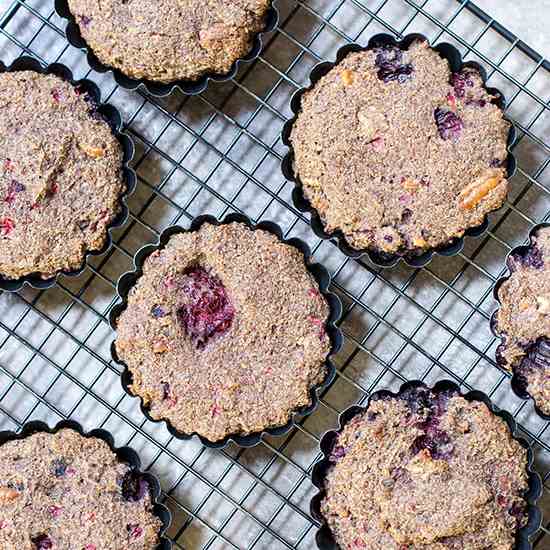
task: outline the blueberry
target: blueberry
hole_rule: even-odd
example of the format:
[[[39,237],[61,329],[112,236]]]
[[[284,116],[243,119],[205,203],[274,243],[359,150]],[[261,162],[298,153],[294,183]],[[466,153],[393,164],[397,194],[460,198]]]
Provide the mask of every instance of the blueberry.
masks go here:
[[[516,367],[517,373],[520,377],[526,377],[527,374],[536,370],[550,370],[550,339],[545,337],[541,337],[527,347],[525,351],[525,355],[518,366]]]
[[[48,535],[44,534],[41,534],[31,539],[32,542],[35,546],[37,550],[45,550],[53,548],[53,544],[52,541]]]
[[[346,449],[342,446],[338,445],[333,448],[329,460],[332,462],[336,462],[340,459],[344,457],[346,453]]]
[[[166,312],[161,306],[155,305],[151,310],[151,314],[152,314],[154,318],[160,318],[166,316]]]
[[[122,497],[129,502],[138,502],[145,496],[149,488],[147,481],[144,480],[140,474],[130,469],[124,476],[122,480],[121,487]]]
[[[447,140],[452,139],[457,141],[464,126],[463,122],[454,112],[441,108],[437,108],[434,112],[435,121],[440,135],[442,139]]]
[[[451,84],[453,87],[458,98],[464,98],[466,91],[466,87],[473,87],[474,83],[471,77],[471,73],[467,72],[460,73],[453,73],[451,76]]]
[[[64,477],[66,473],[67,467],[67,465],[64,459],[57,459],[52,462],[51,469],[56,478]]]
[[[184,295],[184,304],[178,309],[178,318],[185,332],[189,336],[196,347],[200,349],[213,337],[223,335],[230,329],[235,313],[235,309],[231,303],[226,289],[219,278],[211,274],[203,267],[194,266],[185,273],[181,286],[181,291]]]
[[[413,414],[423,414],[431,411],[432,403],[432,398],[429,391],[421,387],[416,388],[410,388],[401,393],[399,397],[404,401]]]
[[[403,52],[398,48],[394,46],[386,46],[375,49],[376,55],[375,64],[378,68],[377,77],[385,83],[396,81],[403,83],[411,79],[414,69],[412,65],[403,63]]]
[[[427,449],[430,453],[431,457],[437,460],[447,460],[452,454],[454,447],[451,442],[449,435],[445,431],[435,428],[430,428],[425,434],[416,438],[412,446],[412,453],[415,455],[422,450]]]

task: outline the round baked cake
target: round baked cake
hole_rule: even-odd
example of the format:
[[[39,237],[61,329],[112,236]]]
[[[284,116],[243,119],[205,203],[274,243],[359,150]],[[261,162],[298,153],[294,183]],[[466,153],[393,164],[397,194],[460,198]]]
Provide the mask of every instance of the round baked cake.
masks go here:
[[[181,433],[196,433],[211,441],[218,441],[230,435],[246,435],[286,424],[294,411],[311,403],[310,390],[326,378],[325,360],[330,350],[330,340],[325,330],[329,308],[314,279],[307,270],[302,253],[294,247],[280,242],[276,236],[262,229],[252,230],[240,222],[219,225],[203,224],[199,230],[173,235],[164,249],[153,252],[145,261],[142,275],[129,293],[127,306],[117,320],[116,350],[119,357],[128,367],[132,375],[131,392],[143,399],[153,418],[166,420]]]
[[[147,482],[126,464],[119,461],[106,443],[98,438],[85,437],[70,429],[63,429],[55,434],[37,433],[22,439],[9,441],[0,446],[0,547],[4,549],[36,550],[57,549],[96,550],[153,550],[157,546],[162,523],[153,513],[153,506]]]
[[[451,73],[448,62],[424,41],[417,40],[406,50],[388,46],[350,53],[302,96],[300,110],[289,137],[294,153],[294,169],[305,196],[318,213],[327,232],[341,231],[347,242],[353,249],[370,250],[379,254],[413,256],[430,249],[443,247],[464,234],[467,229],[479,226],[487,213],[501,206],[507,194],[506,166],[509,125],[493,98],[484,88],[481,76],[474,68],[465,68],[461,73]]]
[[[523,389],[533,397],[539,410],[550,416],[550,227],[539,229],[533,239],[530,248],[524,253],[510,255],[509,264],[511,275],[498,289],[498,296],[501,306],[496,315],[495,330],[504,338],[497,350],[497,360],[499,364],[516,375]]]
[[[264,28],[270,0],[141,0],[137,1],[119,0],[68,0],[69,9],[74,16],[82,36],[99,60],[105,65],[116,68],[129,77],[167,83],[179,80],[195,80],[208,73],[227,74],[235,61],[245,56],[251,50],[253,37]]]
[[[124,188],[122,177],[122,150],[109,125],[98,114],[88,96],[69,83],[56,76],[27,71],[0,74],[0,276],[10,280],[37,273],[43,278],[49,278],[61,271],[73,271],[81,266],[87,252],[101,249],[107,237],[107,228],[119,211],[118,199]]]
[[[330,464],[325,481],[325,495],[321,502],[321,512],[340,549],[399,550],[512,550],[515,546],[516,532],[527,523],[525,495],[528,488],[527,452],[511,435],[506,423],[490,411],[484,403],[467,400],[452,391],[435,393],[423,388],[407,389],[397,397],[386,397],[372,401],[366,412],[353,417],[339,433],[329,458]]]

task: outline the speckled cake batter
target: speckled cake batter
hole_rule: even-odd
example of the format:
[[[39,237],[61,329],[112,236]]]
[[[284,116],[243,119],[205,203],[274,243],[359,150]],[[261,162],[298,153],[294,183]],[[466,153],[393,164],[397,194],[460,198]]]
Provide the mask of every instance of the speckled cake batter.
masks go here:
[[[302,253],[264,230],[251,230],[242,223],[218,225],[205,224],[197,231],[174,235],[164,250],[155,252],[146,259],[142,276],[129,294],[127,309],[119,316],[116,348],[119,358],[127,364],[133,375],[132,393],[142,397],[149,407],[154,418],[165,419],[181,432],[199,434],[212,441],[220,440],[229,435],[251,433],[286,424],[293,411],[310,403],[310,389],[323,380],[326,374],[324,362],[330,349],[330,341],[324,327],[329,314],[329,308],[314,279],[306,269]]]
[[[448,244],[453,238],[462,236],[467,228],[479,226],[487,213],[501,206],[507,194],[506,168],[508,124],[483,87],[479,74],[470,68],[459,74],[451,74],[448,63],[425,42],[415,41],[407,52],[390,46],[350,54],[302,96],[301,109],[290,136],[295,156],[295,170],[302,184],[305,195],[319,214],[327,231],[341,230],[349,244],[356,249],[369,249],[382,253],[411,255]]]
[[[503,342],[497,350],[497,359],[501,365],[517,374],[526,389],[533,397],[540,410],[546,414],[550,414],[550,228],[542,228],[538,232],[529,251],[523,256],[512,256],[510,260],[511,276],[499,289],[498,295],[501,305],[496,317],[496,329],[503,337]]]
[[[101,0],[68,0],[69,7],[79,25],[82,36],[102,63],[121,70],[125,74],[134,78],[142,78],[165,83],[177,80],[195,80],[207,73],[227,73],[236,60],[243,57],[251,50],[253,36],[263,29],[270,0]]]
[[[139,477],[125,464],[120,462],[104,441],[96,438],[85,438],[69,428],[55,434],[39,433],[20,440],[7,442],[0,447],[0,547],[4,550],[153,550],[158,543],[158,533],[163,525],[154,515],[147,482]]]
[[[344,427],[332,451],[331,460],[334,464],[329,470],[326,481],[326,496],[321,503],[321,510],[340,548],[347,550],[365,548],[370,550],[513,550],[516,530],[527,522],[523,493],[527,490],[527,457],[525,449],[512,439],[505,422],[491,413],[483,403],[468,401],[456,394],[442,393],[434,394],[422,388],[404,392],[400,397],[373,401],[366,413],[355,417]]]
[[[119,210],[118,199],[124,187],[121,175],[122,151],[108,124],[96,113],[91,102],[69,83],[57,77],[26,71],[0,74],[0,276],[14,279],[37,272],[45,279],[61,271],[76,270],[83,263],[86,252],[101,249],[107,236],[107,228]]]

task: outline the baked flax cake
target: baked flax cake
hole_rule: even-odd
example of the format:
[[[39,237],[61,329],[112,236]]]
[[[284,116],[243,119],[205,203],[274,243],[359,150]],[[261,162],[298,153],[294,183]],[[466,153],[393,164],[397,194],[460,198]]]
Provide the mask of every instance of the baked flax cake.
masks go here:
[[[119,197],[125,188],[122,178],[122,150],[109,125],[97,113],[88,98],[71,84],[56,76],[27,71],[0,73],[0,276],[11,280],[35,273],[46,279],[61,271],[72,271],[80,267],[87,252],[101,249],[107,237],[107,228],[119,211]]]
[[[300,110],[289,137],[294,153],[294,169],[306,197],[318,213],[327,232],[341,231],[348,244],[355,249],[367,249],[381,254],[413,256],[430,249],[443,247],[464,234],[467,229],[481,224],[486,214],[502,205],[507,193],[506,169],[507,141],[510,125],[503,118],[501,110],[483,86],[482,80],[476,69],[466,68],[460,73],[451,74],[448,62],[425,42],[417,40],[406,50],[388,46],[350,53],[302,96]]]
[[[511,550],[515,547],[516,531],[527,523],[525,495],[527,488],[527,452],[511,435],[505,422],[490,411],[484,403],[467,400],[453,392],[434,393],[422,388],[408,390],[398,396],[371,401],[367,411],[352,418],[343,428],[336,441],[329,459],[331,463],[324,484],[326,492],[321,504],[321,511],[340,549],[399,550]]]
[[[105,442],[97,438],[85,437],[70,429],[64,429],[55,434],[37,433],[23,439],[10,441],[0,446],[0,547],[4,550],[40,550],[53,549],[104,550],[153,550],[158,545],[158,534],[162,526],[160,520],[153,514],[151,498],[147,482],[139,477],[128,465],[120,462]]]
[[[75,18],[83,38],[103,64],[116,68],[129,77],[167,83],[179,80],[195,80],[208,73],[226,74],[236,60],[246,55],[251,49],[253,37],[265,27],[265,19],[271,0],[189,0],[185,1],[165,0],[104,0],[100,2],[93,0],[68,0],[69,9]]]
[[[511,255],[509,262],[511,276],[499,287],[498,296],[501,305],[496,315],[495,329],[503,338],[502,344],[498,347],[496,356],[500,365],[512,372],[517,376],[523,389],[533,397],[539,410],[545,414],[550,415],[550,228],[546,227],[538,230],[528,251],[524,254]]]
[[[286,424],[294,411],[311,403],[310,389],[323,381],[326,375],[325,361],[330,349],[330,340],[324,328],[329,315],[329,308],[314,279],[306,269],[303,254],[294,247],[280,242],[275,235],[260,229],[252,230],[240,222],[219,225],[205,224],[198,230],[172,236],[164,249],[156,251],[146,259],[142,275],[129,293],[126,308],[117,320],[116,351],[119,359],[129,367],[133,381],[130,391],[143,399],[153,419],[165,419],[179,431],[186,434],[197,433],[211,441],[219,441],[230,435],[246,435]]]

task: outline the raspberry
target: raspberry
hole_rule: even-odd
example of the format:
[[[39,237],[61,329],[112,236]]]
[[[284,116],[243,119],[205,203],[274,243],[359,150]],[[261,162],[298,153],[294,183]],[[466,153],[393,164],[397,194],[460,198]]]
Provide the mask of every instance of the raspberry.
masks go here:
[[[184,298],[184,304],[178,309],[178,318],[184,330],[198,349],[203,348],[212,337],[224,335],[230,328],[235,314],[235,310],[229,299],[226,289],[220,280],[202,267],[197,266],[189,269],[185,274],[179,286]]]
[[[12,232],[15,227],[15,224],[12,219],[8,218],[3,218],[5,219],[0,220],[0,236],[7,236]]]

